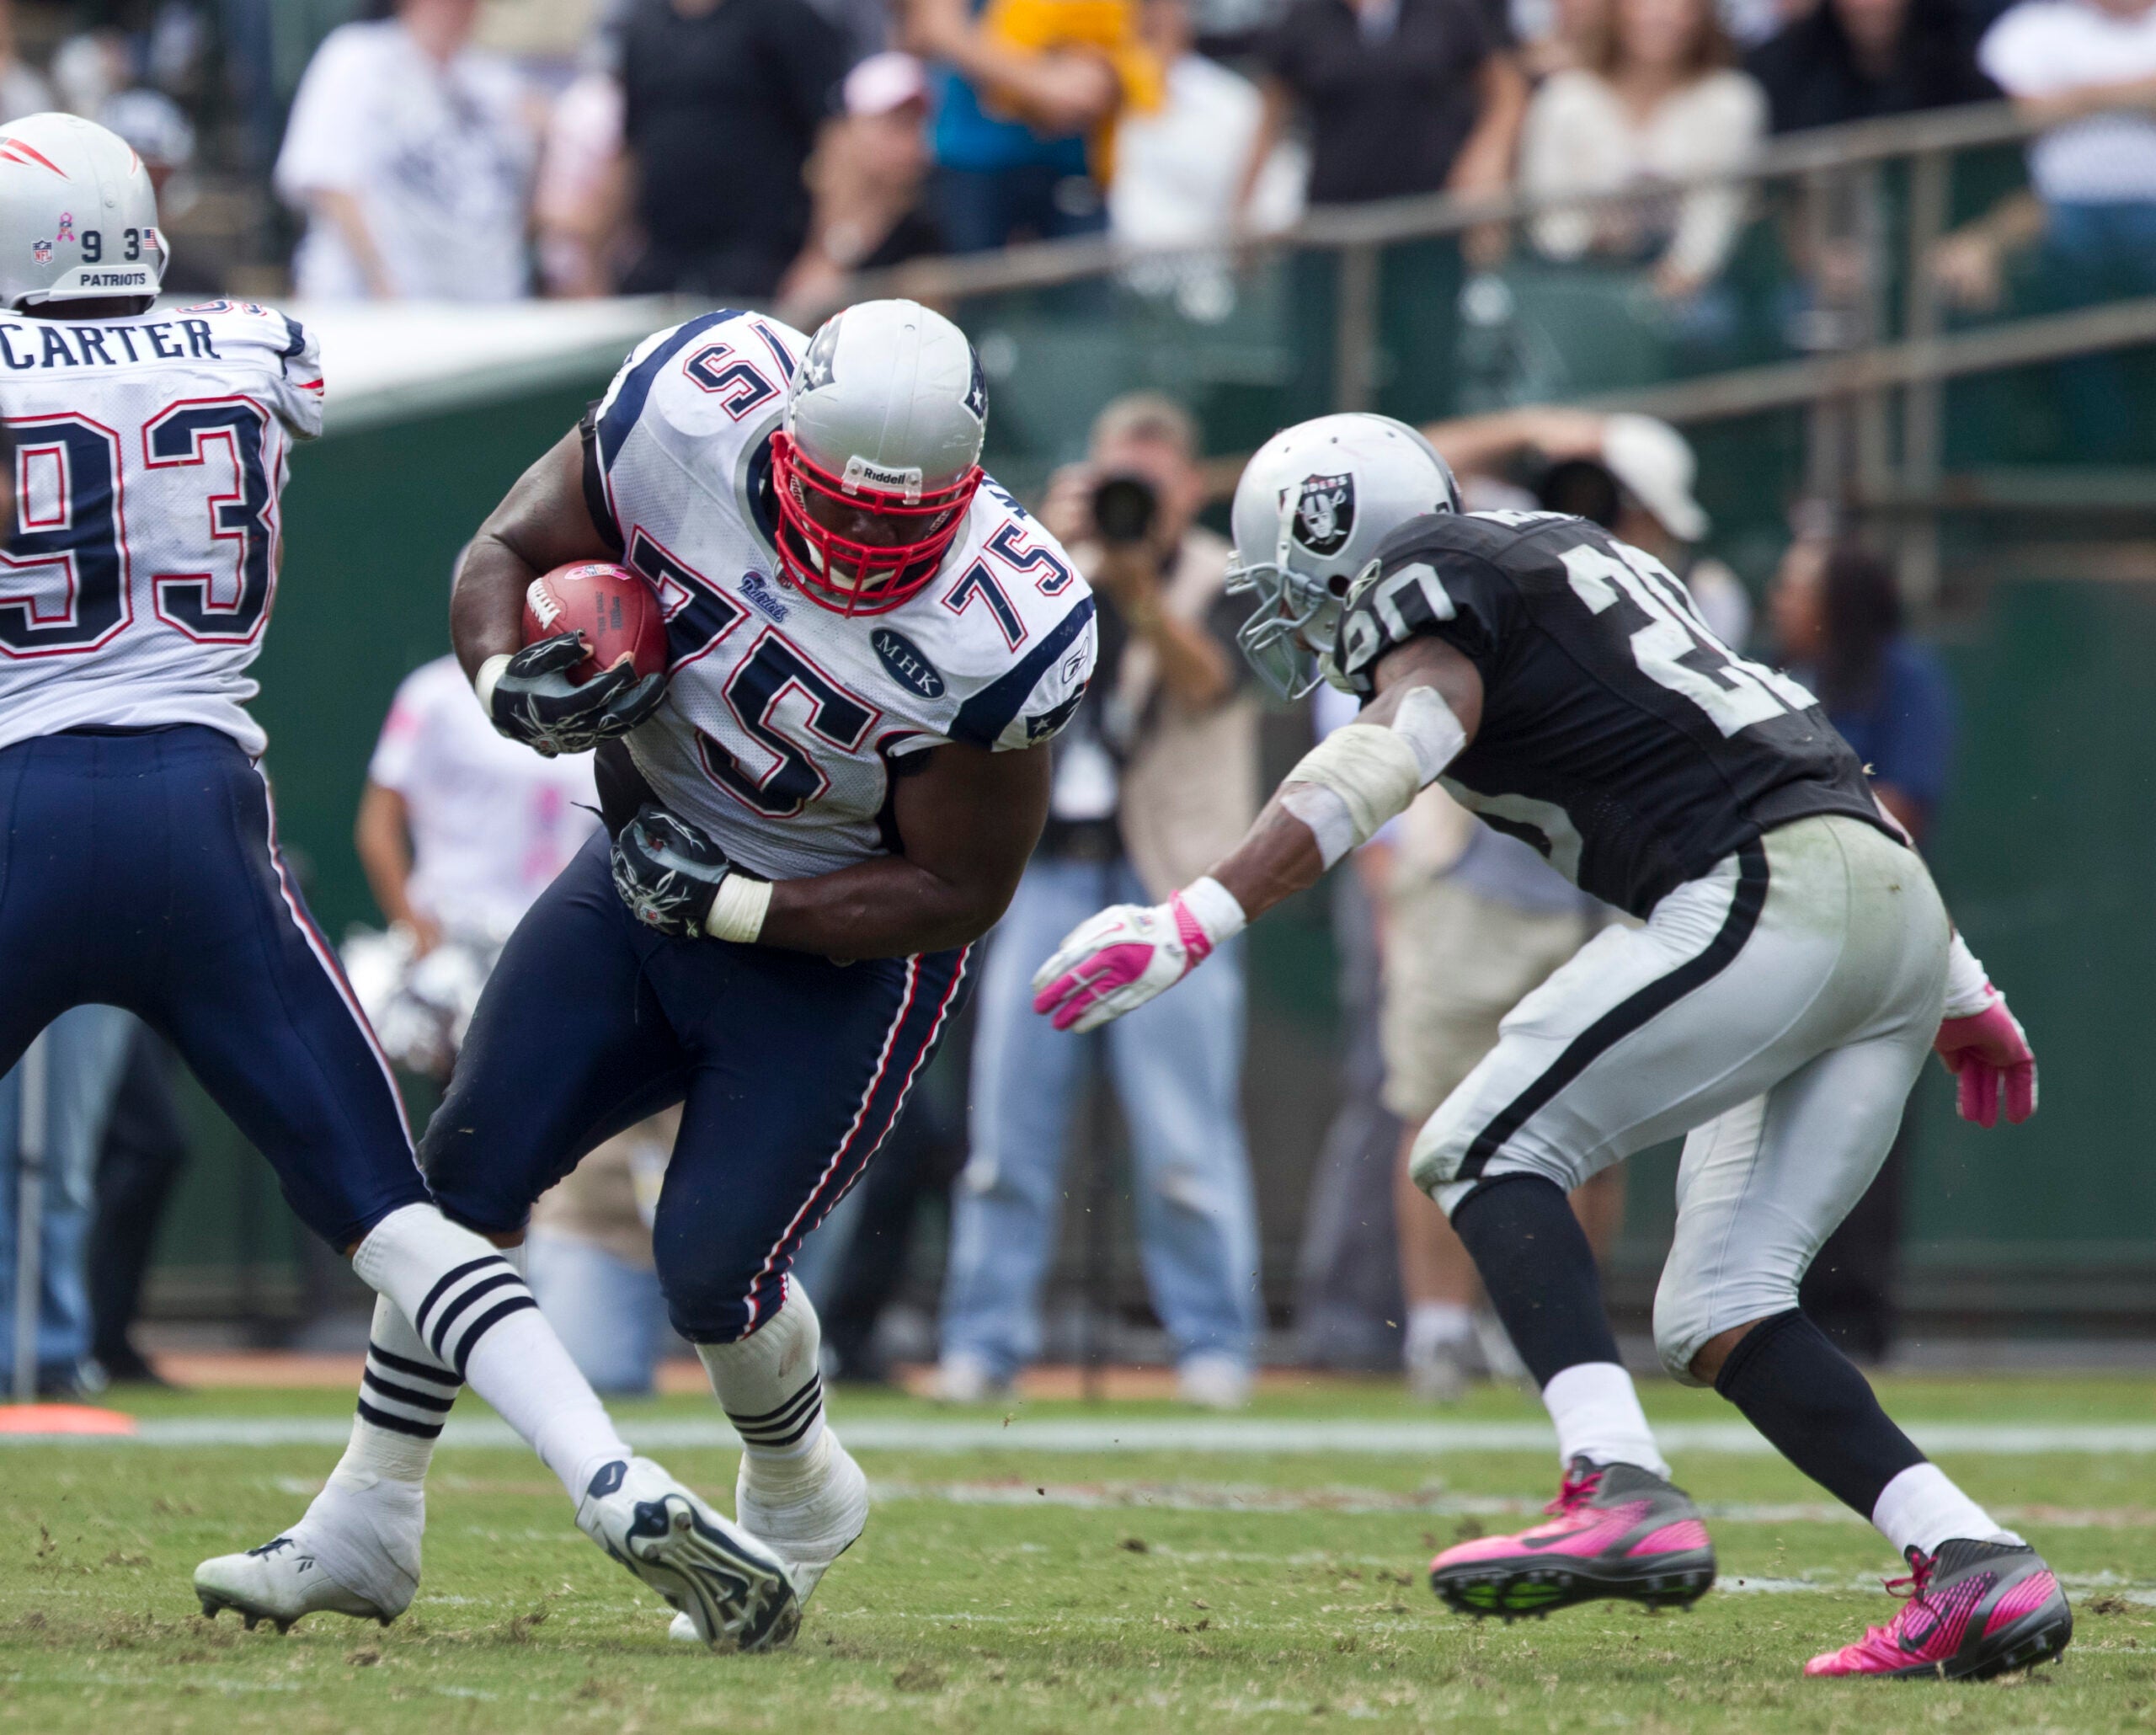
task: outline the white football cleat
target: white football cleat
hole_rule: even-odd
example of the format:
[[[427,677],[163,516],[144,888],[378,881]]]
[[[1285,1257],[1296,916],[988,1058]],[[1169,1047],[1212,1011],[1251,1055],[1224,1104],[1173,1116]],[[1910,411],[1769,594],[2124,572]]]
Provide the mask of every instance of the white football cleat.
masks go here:
[[[326,1612],[375,1620],[386,1627],[408,1604],[410,1599],[387,1607],[345,1587],[326,1571],[304,1537],[286,1534],[249,1551],[208,1559],[197,1567],[192,1581],[205,1617],[212,1618],[227,1607],[239,1613],[248,1631],[269,1619],[281,1634],[307,1614]]]
[[[867,1478],[827,1427],[799,1475],[778,1487],[755,1487],[751,1482],[746,1454],[737,1481],[737,1522],[755,1539],[781,1555],[789,1566],[799,1602],[806,1604],[832,1563],[865,1532],[870,1505]],[[686,1615],[676,1615],[669,1636],[677,1641],[695,1642],[699,1636]]]
[[[640,1456],[607,1464],[595,1476],[578,1506],[577,1523],[587,1535],[668,1601],[687,1620],[696,1638],[714,1651],[763,1652],[787,1645],[798,1629],[800,1601],[790,1567],[747,1533],[723,1518],[653,1461]]]

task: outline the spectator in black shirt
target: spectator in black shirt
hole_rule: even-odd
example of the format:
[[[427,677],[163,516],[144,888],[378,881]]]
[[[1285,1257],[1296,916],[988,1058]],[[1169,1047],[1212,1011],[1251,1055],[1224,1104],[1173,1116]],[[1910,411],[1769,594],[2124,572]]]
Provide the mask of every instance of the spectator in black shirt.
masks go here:
[[[1972,45],[1954,0],[1828,0],[1758,48],[1748,59],[1748,69],[1769,94],[1771,131],[1777,134],[1820,125],[1903,115],[1961,104],[1999,99],[1999,90],[1977,67]]]
[[[1265,115],[1245,174],[1244,199],[1279,138],[1291,109],[1300,108],[1309,122],[1312,159],[1307,198],[1313,206],[1350,204],[1442,190],[1494,195],[1508,184],[1526,88],[1500,30],[1469,0],[1295,0],[1266,49]]]
[[[1999,100],[2003,93],[1977,65],[1967,8],[1953,0],[1823,0],[1815,11],[1793,23],[1753,52],[1747,67],[1769,95],[1771,131],[1777,135],[1812,127],[1903,115],[1958,104]],[[2027,190],[2018,147],[1961,157],[1955,179],[1958,218],[1971,219],[1941,240],[1931,256],[1931,270],[1947,301],[1967,310],[1989,310],[2001,299],[2006,261],[2038,240],[2045,227],[2041,206]],[[1814,269],[1831,276],[1833,262],[1822,259]]]
[[[1294,110],[1305,114],[1312,154],[1307,199],[1314,208],[1449,190],[1472,196],[1500,195],[1508,184],[1528,91],[1497,12],[1473,0],[1294,0],[1266,48],[1263,113],[1243,174],[1236,208],[1242,212]],[[1405,419],[1425,419],[1452,409],[1460,247],[1449,238],[1393,244],[1384,253],[1380,277],[1380,409]],[[1307,334],[1333,330],[1336,274],[1332,255],[1304,252],[1294,261],[1295,323]],[[1283,420],[1335,407],[1328,340],[1305,342]],[[1502,234],[1471,238],[1477,258],[1502,254]]]
[[[639,173],[635,208],[648,239],[644,253],[623,280],[624,291],[771,296],[802,249],[808,231],[811,202],[803,173],[825,122],[835,114],[847,61],[841,35],[804,0],[636,0],[623,31],[626,144]]]

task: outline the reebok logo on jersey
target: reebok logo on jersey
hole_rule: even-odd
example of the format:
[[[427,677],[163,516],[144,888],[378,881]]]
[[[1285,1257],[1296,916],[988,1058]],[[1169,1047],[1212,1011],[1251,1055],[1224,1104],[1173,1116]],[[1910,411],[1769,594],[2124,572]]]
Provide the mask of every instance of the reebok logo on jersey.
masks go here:
[[[1354,522],[1355,492],[1353,474],[1306,477],[1301,483],[1294,510],[1293,538],[1316,554],[1326,557],[1338,552],[1348,541]]]
[[[789,618],[790,606],[771,587],[770,580],[760,572],[751,569],[744,573],[739,583],[739,590],[743,599],[776,622],[783,623]]]
[[[943,676],[911,641],[889,627],[878,627],[871,635],[871,644],[881,661],[897,680],[926,699],[941,698],[947,689]]]

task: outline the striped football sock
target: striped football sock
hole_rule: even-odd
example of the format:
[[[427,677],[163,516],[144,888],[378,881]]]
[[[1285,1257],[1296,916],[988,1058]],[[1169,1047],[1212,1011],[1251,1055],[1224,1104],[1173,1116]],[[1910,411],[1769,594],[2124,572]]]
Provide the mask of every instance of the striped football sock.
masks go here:
[[[402,1208],[380,1221],[360,1244],[353,1262],[360,1276],[407,1312],[424,1358],[466,1380],[532,1448],[579,1500],[602,1465],[632,1456],[590,1385],[542,1315],[523,1279],[500,1252],[428,1204]]]

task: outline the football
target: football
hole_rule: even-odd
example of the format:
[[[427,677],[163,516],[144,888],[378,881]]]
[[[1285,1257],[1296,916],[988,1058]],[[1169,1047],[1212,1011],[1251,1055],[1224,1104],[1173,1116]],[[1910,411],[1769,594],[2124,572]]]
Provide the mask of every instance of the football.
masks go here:
[[[526,644],[571,630],[583,633],[588,655],[569,672],[577,681],[591,680],[627,654],[639,677],[664,671],[668,661],[664,620],[659,602],[644,580],[628,568],[606,562],[579,562],[563,565],[534,579],[526,590],[522,632]]]

